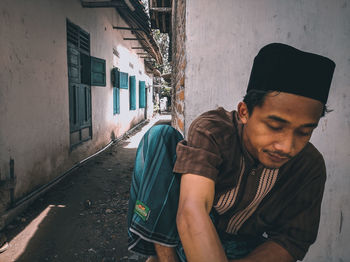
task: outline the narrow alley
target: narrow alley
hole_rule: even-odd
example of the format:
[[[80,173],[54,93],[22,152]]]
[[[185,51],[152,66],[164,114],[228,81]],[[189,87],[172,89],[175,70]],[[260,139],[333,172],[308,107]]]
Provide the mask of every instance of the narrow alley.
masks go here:
[[[299,0],[289,1],[267,0],[201,0],[1,0],[0,13],[0,262],[145,262],[148,258],[128,251],[127,218],[131,180],[137,148],[142,137],[153,125],[169,124],[187,140],[176,154],[176,174],[193,174],[182,180],[181,202],[171,202],[177,199],[177,181],[173,177],[168,187],[156,175],[154,165],[163,173],[165,165],[153,156],[148,174],[153,174],[151,179],[143,175],[145,189],[137,195],[138,204],[131,205],[137,219],[150,226],[152,230],[136,223],[135,231],[141,235],[130,242],[130,247],[150,255],[147,239],[172,247],[177,244],[179,232],[189,260],[213,261],[231,259],[231,246],[236,248],[240,256],[254,257],[258,260],[283,260],[278,256],[283,253],[287,260],[310,262],[350,262],[350,0]],[[215,215],[213,224],[207,215],[212,210]],[[169,161],[168,155],[159,150],[159,156]]]
[[[10,246],[8,250],[0,255],[0,262],[24,261],[29,262],[54,261],[75,262],[79,261],[83,262],[144,261],[145,259],[127,251],[126,214],[127,216],[129,188],[137,146],[143,135],[151,126],[158,124],[169,124],[171,115],[162,115],[136,127],[118,142],[113,144],[105,150],[78,167],[45,194],[39,197],[27,211],[21,215],[11,224],[5,230]]]

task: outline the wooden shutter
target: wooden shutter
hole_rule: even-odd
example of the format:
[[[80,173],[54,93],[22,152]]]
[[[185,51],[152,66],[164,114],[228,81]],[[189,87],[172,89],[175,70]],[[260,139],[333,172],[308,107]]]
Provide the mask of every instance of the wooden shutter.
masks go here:
[[[87,85],[91,85],[91,57],[81,52],[80,55],[80,63],[81,69],[80,68],[81,77],[80,75],[81,83]]]
[[[136,110],[136,77],[134,76],[130,76],[130,97],[129,95],[130,101],[130,110]]]
[[[106,86],[106,61],[103,59],[98,58],[94,57],[91,57],[91,85],[96,86]]]
[[[84,30],[80,29],[79,32],[79,47],[82,51],[88,53],[86,54],[90,54],[90,35],[86,32]]]
[[[77,96],[78,85],[74,83],[70,83],[72,84],[69,84],[69,113],[70,127],[70,131],[73,132],[77,130],[79,130],[78,108],[78,94]]]
[[[80,83],[80,55],[79,51],[73,44],[69,43],[68,44],[67,50],[68,68],[68,74],[69,82],[72,83]]]
[[[73,132],[85,127],[91,126],[91,90],[89,86],[85,85],[73,83],[69,85],[69,105],[70,131]]]
[[[140,81],[139,84],[139,108],[145,108],[146,104],[145,98],[146,100],[145,94],[146,90],[145,85],[145,81]]]
[[[128,73],[123,72],[119,72],[119,85],[120,83],[119,87],[122,89],[128,89],[128,77],[129,79]]]
[[[113,68],[111,72],[111,76],[112,86],[114,87],[118,87],[118,89],[120,85],[119,80],[120,73],[118,68]]]
[[[89,34],[77,26],[67,20],[67,55],[68,65],[69,99],[69,110],[70,132],[71,147],[75,146],[86,140],[91,139],[92,135],[91,106],[91,78],[92,72],[90,52],[90,38]],[[104,66],[95,68],[94,73],[104,73],[96,76],[100,79],[104,77],[104,83],[105,81],[105,61],[102,60]]]
[[[89,86],[80,84],[79,89],[79,98],[78,96],[79,102],[79,113],[80,127],[83,128],[91,125],[91,89]]]
[[[120,89],[116,87],[113,87],[113,114],[119,114],[120,112]]]

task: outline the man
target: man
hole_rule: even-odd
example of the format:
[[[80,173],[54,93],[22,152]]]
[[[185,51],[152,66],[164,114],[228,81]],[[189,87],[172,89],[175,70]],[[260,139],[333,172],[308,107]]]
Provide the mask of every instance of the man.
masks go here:
[[[246,95],[238,105],[237,111],[229,112],[221,108],[204,113],[191,124],[186,141],[171,127],[153,127],[143,138],[138,149],[130,197],[128,226],[130,250],[152,256],[148,261],[273,261],[284,262],[302,260],[310,246],[316,239],[320,215],[320,209],[326,176],[324,160],[315,147],[309,142],[312,133],[326,110],[326,103],[335,66],[334,62],[322,56],[304,52],[287,45],[275,43],[263,47],[255,58]]]

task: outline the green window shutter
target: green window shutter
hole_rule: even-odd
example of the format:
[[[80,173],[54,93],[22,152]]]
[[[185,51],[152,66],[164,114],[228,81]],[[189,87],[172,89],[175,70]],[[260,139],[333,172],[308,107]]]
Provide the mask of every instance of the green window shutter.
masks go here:
[[[103,59],[98,58],[94,57],[91,57],[91,85],[94,86],[106,86],[106,61]]]
[[[120,112],[120,89],[115,87],[113,87],[113,114],[119,114]]]
[[[128,89],[128,77],[129,79],[128,73],[123,72],[119,72],[119,88],[124,89]]]
[[[67,50],[69,94],[69,109],[70,131],[70,139],[71,147],[76,146],[84,141],[92,138],[91,104],[91,79],[92,75],[101,79],[105,78],[105,60],[99,60],[100,65],[94,64],[94,72],[92,69],[90,53],[90,38],[89,34],[77,26],[67,20]]]
[[[114,87],[118,87],[118,89],[120,85],[119,83],[119,79],[120,73],[118,68],[113,68],[111,74],[112,86]]]
[[[68,74],[69,82],[72,83],[80,83],[80,54],[77,48],[75,48],[72,44],[68,43],[68,51],[67,49],[68,55]]]
[[[91,88],[90,86],[86,86],[86,91],[85,89],[86,94],[86,98],[87,112],[86,116],[87,116],[86,120],[86,124],[90,126],[91,126],[92,122],[92,115],[91,111],[92,113],[91,100]]]
[[[69,85],[69,101],[70,111],[69,109],[70,117],[70,131],[73,132],[91,125],[91,87],[81,84],[73,84],[75,83]]]
[[[116,90],[117,92],[116,88],[117,89],[116,87],[113,87],[113,114],[116,114],[117,112],[117,106],[116,95]]]
[[[78,115],[80,127],[83,128],[88,126],[91,125],[91,90],[89,86],[81,84],[78,89],[78,105],[79,103],[78,110]]]
[[[79,85],[78,94],[78,109],[79,121],[80,127],[82,127],[86,118],[87,110],[86,100],[85,87],[81,85]]]
[[[146,104],[146,99],[145,94],[146,90],[145,85],[145,81],[139,81],[139,107],[141,108],[145,108]]]
[[[130,98],[129,96],[130,100],[130,110],[136,110],[136,77],[134,76],[130,76]]]
[[[121,89],[117,88],[116,97],[117,104],[117,108],[116,113],[119,114],[120,114],[120,90]]]
[[[78,94],[77,96],[78,90],[78,85],[76,84],[69,84],[69,111],[70,127],[70,131],[73,132],[77,130],[79,130],[78,108]]]
[[[91,58],[89,55],[82,53],[80,53],[80,63],[81,67],[80,70],[81,80],[81,84],[90,85],[91,83]]]

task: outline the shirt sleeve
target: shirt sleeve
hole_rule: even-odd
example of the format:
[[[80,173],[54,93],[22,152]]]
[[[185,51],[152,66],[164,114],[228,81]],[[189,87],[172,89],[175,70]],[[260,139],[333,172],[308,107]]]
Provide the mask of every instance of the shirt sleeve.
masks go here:
[[[184,140],[178,143],[176,152],[177,154],[177,159],[173,171],[180,174],[189,173],[200,175],[211,179],[215,181],[219,172],[219,167],[222,162],[222,158],[220,154],[219,146],[216,139],[212,128],[210,128],[211,122],[205,119],[200,118],[195,120],[190,127],[188,134],[188,141]]]
[[[311,244],[315,242],[317,235],[319,225],[321,204],[322,200],[326,176],[326,171],[324,162],[323,159],[313,163],[313,167],[309,170],[309,174],[305,175],[311,178],[305,183],[300,183],[300,187],[297,189],[299,192],[289,205],[281,213],[277,227],[267,232],[269,240],[271,240],[277,243],[283,247],[297,260],[302,260],[305,256]]]

